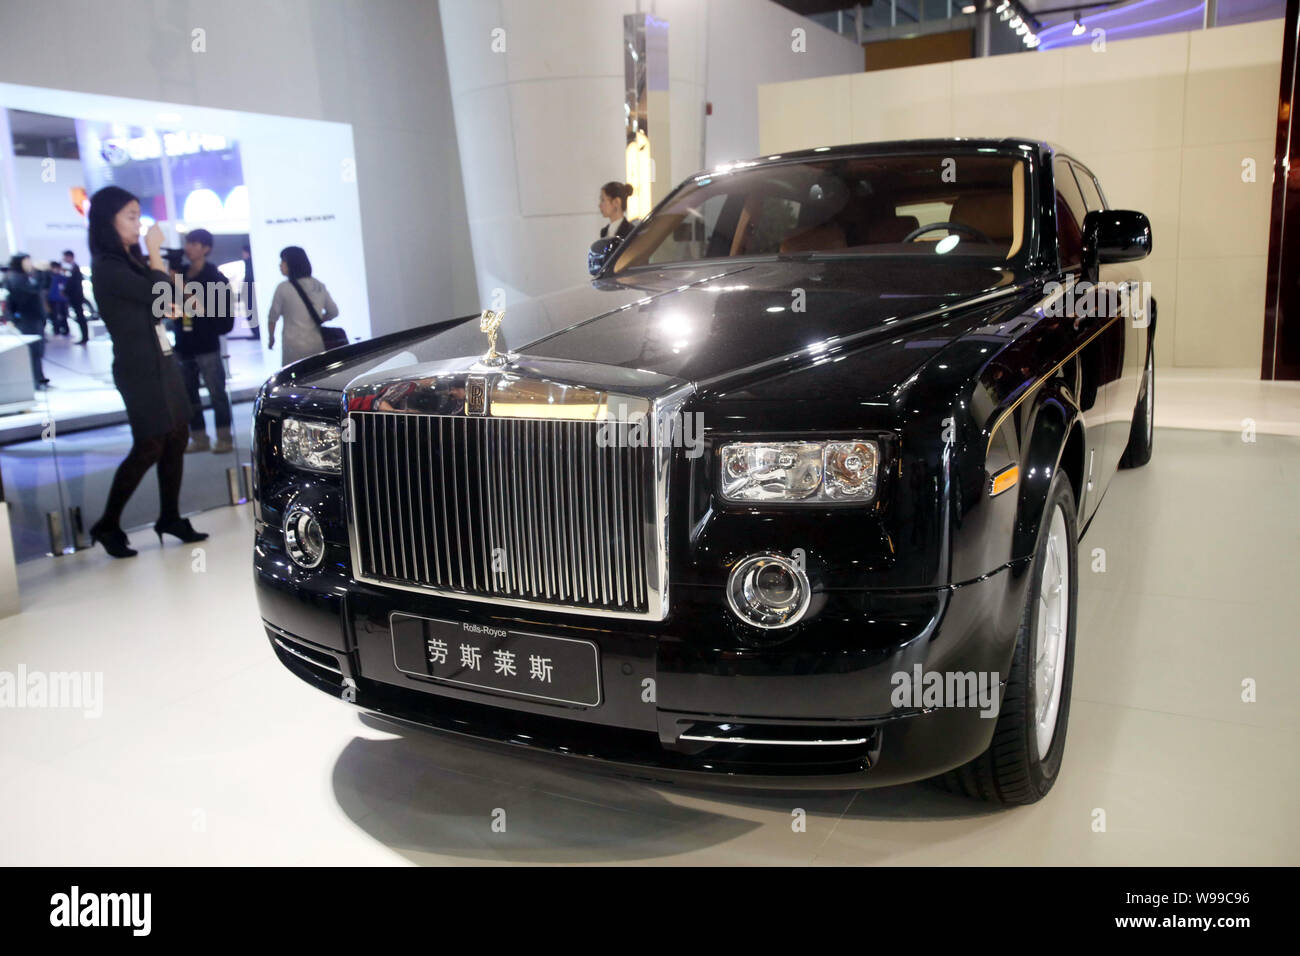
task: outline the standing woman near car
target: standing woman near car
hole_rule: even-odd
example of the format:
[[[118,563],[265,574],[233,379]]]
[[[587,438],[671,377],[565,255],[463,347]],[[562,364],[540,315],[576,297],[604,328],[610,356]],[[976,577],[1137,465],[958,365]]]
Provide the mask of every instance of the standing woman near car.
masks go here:
[[[613,181],[605,183],[601,188],[598,204],[599,213],[609,221],[601,230],[600,238],[613,237],[623,240],[632,229],[633,225],[626,217],[627,199],[634,193],[633,185]]]
[[[168,533],[187,543],[207,538],[179,514],[179,498],[189,427],[190,406],[182,375],[154,303],[161,301],[156,283],[172,284],[162,253],[163,233],[155,223],[146,233],[147,264],[139,252],[140,204],[134,195],[116,186],[106,186],[93,195],[88,217],[93,289],[98,308],[113,342],[113,380],[123,398],[134,443],[114,476],[103,515],[90,530],[92,540],[99,541],[114,558],[136,555],[119,523],[128,500],[149,468],[156,464],[160,499],[159,518],[153,527],[159,538]]]
[[[268,331],[267,348],[274,349],[276,324],[282,316],[285,324],[282,363],[286,365],[326,350],[320,325],[338,316],[339,310],[323,283],[312,277],[312,266],[302,247],[290,246],[281,251],[280,272],[288,278],[276,288],[268,314]]]

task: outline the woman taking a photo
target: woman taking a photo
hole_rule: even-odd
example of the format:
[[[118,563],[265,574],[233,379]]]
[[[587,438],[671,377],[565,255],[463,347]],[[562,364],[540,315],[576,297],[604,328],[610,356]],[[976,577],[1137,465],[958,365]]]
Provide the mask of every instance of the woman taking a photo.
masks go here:
[[[288,278],[276,288],[269,310],[267,348],[274,349],[277,323],[282,316],[285,324],[282,363],[286,365],[326,350],[320,326],[339,315],[339,310],[323,283],[312,277],[312,266],[302,247],[290,246],[281,251],[280,271]]]
[[[125,405],[134,444],[116,471],[102,518],[89,531],[114,558],[136,556],[119,524],[124,507],[148,469],[156,464],[161,508],[154,529],[160,540],[168,533],[187,543],[203,540],[207,534],[197,532],[178,512],[185,449],[189,438],[190,405],[181,373],[160,318],[155,316],[156,283],[172,284],[161,250],[164,237],[159,225],[152,225],[145,236],[148,262],[139,254],[140,205],[136,197],[120,187],[108,186],[93,194],[89,214],[89,244],[92,260],[92,281],[96,302],[113,344],[113,377]]]

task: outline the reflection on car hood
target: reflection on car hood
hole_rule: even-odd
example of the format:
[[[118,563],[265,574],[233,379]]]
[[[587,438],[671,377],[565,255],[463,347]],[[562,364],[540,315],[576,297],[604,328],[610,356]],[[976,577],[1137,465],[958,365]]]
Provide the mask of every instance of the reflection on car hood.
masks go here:
[[[1015,285],[1013,273],[994,267],[896,257],[865,259],[757,262],[713,280],[687,286],[675,285],[672,271],[628,276],[619,284],[635,282],[652,296],[529,344],[523,349],[527,354],[643,369],[706,385],[745,370],[770,367],[801,355],[814,355],[872,334],[903,334],[910,318],[952,308],[978,295]]]
[[[916,320],[942,314],[978,296],[1010,289],[1025,277],[984,260],[882,256],[851,259],[749,260],[640,271],[586,284],[507,307],[497,349],[525,355],[645,370],[709,386],[733,377],[816,359],[816,355],[880,337],[892,341],[913,338],[933,323]],[[294,384],[342,390],[351,379],[381,369],[399,373],[407,365],[483,354],[487,343],[475,320],[467,320],[434,336],[402,338],[391,349],[319,367],[294,367]],[[890,362],[890,374],[904,375],[929,355],[927,348],[914,349]]]

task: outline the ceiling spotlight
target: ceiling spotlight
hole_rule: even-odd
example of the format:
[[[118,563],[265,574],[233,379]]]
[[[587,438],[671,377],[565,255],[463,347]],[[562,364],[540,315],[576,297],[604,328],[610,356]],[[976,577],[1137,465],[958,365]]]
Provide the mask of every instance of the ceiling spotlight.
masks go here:
[[[1024,22],[1022,18],[1018,15],[1009,21],[1009,26],[1013,29],[1017,29],[1022,26]]]
[[[1087,29],[1077,17],[1074,27],[1072,29],[1072,35],[1077,36],[1083,34]]]
[[[1003,0],[996,8],[996,12],[1001,13],[1005,10],[1010,6],[1010,0]]]
[[[975,4],[966,4],[961,8],[962,14],[971,14],[975,13],[977,8]]]
[[[999,16],[1002,21],[1008,21],[1013,14],[1012,9],[1008,6],[999,9]]]
[[[1021,36],[1025,36],[1029,31],[1029,27],[1026,23],[1022,22],[1016,29],[1017,34]]]
[[[1027,45],[1031,48],[1036,48],[1041,42],[1038,36],[1031,34],[1026,40]]]

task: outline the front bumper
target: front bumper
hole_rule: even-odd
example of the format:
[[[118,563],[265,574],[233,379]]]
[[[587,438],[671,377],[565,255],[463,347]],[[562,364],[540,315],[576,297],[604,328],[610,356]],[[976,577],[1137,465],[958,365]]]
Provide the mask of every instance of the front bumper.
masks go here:
[[[943,589],[902,592],[839,591],[822,594],[819,614],[789,631],[756,635],[735,623],[718,588],[674,587],[673,613],[662,623],[600,619],[463,602],[357,584],[342,563],[302,573],[267,536],[258,538],[254,574],[266,631],[282,664],[308,683],[390,721],[583,762],[595,768],[648,779],[771,788],[868,788],[927,778],[964,763],[988,747],[996,721],[976,707],[894,707],[895,675],[905,672],[976,672],[1005,682],[1024,593],[1025,566],[1014,563],[978,581]],[[393,612],[590,640],[599,647],[602,700],[594,707],[558,705],[450,685],[397,670],[388,620]]]

